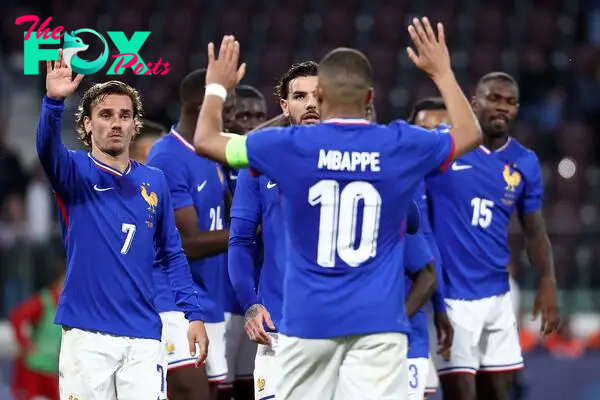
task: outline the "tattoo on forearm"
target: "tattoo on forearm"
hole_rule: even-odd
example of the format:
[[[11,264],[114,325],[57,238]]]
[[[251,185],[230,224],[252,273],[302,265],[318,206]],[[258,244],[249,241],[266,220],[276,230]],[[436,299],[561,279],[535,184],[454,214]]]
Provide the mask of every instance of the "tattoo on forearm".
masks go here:
[[[244,318],[244,323],[246,324],[250,320],[256,317],[259,313],[263,307],[262,305],[258,304],[253,304],[246,312]]]

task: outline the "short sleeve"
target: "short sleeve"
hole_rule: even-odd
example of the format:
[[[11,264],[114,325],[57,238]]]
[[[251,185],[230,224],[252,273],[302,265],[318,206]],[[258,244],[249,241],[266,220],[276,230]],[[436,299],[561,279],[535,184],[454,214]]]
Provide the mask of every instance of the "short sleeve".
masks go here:
[[[160,154],[148,159],[147,165],[160,169],[163,173],[166,179],[171,196],[172,205],[175,210],[191,206],[194,204],[187,176],[186,166],[179,160],[168,154]]]
[[[254,171],[268,176],[276,181],[281,181],[282,167],[283,162],[289,154],[291,149],[292,137],[294,126],[286,127],[268,128],[260,130],[248,136],[246,143],[247,154],[250,168]]]
[[[410,155],[418,159],[418,165],[423,167],[425,174],[428,174],[438,169],[444,171],[453,159],[455,152],[455,144],[454,139],[450,133],[448,127],[444,125],[432,130],[425,129],[417,126],[408,124],[404,121],[395,121],[389,125],[398,130],[400,137],[400,143],[407,148]]]
[[[258,183],[258,178],[251,177],[248,169],[241,169],[237,177],[237,183],[230,214],[232,218],[239,218],[255,222],[259,222],[261,217],[260,189]]]
[[[542,208],[543,188],[543,182],[541,170],[538,158],[535,154],[532,154],[530,161],[526,168],[520,170],[522,174],[524,174],[523,178],[524,182],[524,190],[518,202],[518,209],[520,213],[527,214],[535,212]]]
[[[421,270],[428,263],[433,259],[432,253],[427,241],[421,232],[414,235],[405,235],[405,243],[404,264],[405,268],[409,273],[414,274]]]

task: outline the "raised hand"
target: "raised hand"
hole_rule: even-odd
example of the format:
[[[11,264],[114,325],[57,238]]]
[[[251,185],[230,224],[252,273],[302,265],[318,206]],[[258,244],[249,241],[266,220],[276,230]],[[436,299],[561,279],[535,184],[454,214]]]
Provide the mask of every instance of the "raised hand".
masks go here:
[[[445,40],[443,24],[437,23],[437,36],[435,33],[427,17],[420,19],[414,18],[412,24],[408,28],[408,32],[417,51],[410,47],[406,49],[408,56],[415,65],[433,78],[437,78],[451,72],[451,66],[449,52]]]
[[[223,38],[217,59],[215,56],[214,45],[212,42],[208,44],[208,64],[206,76],[206,84],[219,84],[230,90],[235,88],[244,76],[246,67],[245,63],[239,64],[239,52],[240,54],[239,44],[232,35],[226,35]]]
[[[73,72],[67,65],[63,57],[63,50],[59,48],[59,57],[57,62],[47,61],[46,64],[47,71],[46,82],[47,95],[49,98],[60,99],[64,99],[73,93],[77,88],[85,75],[79,74],[73,79]]]

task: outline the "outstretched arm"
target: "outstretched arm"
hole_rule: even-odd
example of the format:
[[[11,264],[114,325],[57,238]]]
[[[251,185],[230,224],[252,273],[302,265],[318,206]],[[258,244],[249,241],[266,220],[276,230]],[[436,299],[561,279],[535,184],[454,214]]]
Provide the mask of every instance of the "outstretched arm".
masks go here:
[[[407,48],[408,56],[415,65],[429,75],[440,92],[446,105],[452,126],[450,133],[454,140],[454,146],[453,158],[457,158],[481,144],[482,140],[481,128],[469,102],[457,81],[451,66],[449,54],[445,39],[444,29],[441,23],[437,23],[437,36],[427,17],[420,19],[414,18],[412,23],[408,28],[408,32],[416,49],[416,53],[411,47]]]
[[[236,168],[247,166],[247,158],[245,152],[245,136],[222,135],[222,110],[228,91],[235,88],[245,73],[245,63],[238,68],[239,54],[239,43],[231,36],[224,36],[219,53],[219,57],[215,59],[214,44],[209,42],[208,49],[208,64],[206,78],[205,98],[202,105],[199,116],[194,137],[194,143],[195,149],[198,154],[223,164]]]
[[[42,166],[49,179],[53,189],[66,201],[74,188],[73,179],[75,172],[75,166],[71,154],[61,141],[61,121],[64,108],[64,100],[76,90],[84,75],[77,75],[76,79],[72,79],[73,72],[68,68],[62,56],[62,49],[59,49],[59,60],[53,63],[49,61],[46,62],[47,71],[46,82],[47,93],[43,100],[41,114],[37,130],[36,149]]]

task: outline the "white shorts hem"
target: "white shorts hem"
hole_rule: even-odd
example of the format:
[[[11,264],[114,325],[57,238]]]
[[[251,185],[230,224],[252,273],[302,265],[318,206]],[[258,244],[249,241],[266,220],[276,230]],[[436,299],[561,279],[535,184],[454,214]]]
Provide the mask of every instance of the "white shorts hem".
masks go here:
[[[515,371],[524,368],[524,363],[522,362],[519,362],[511,364],[494,366],[480,366],[479,371],[484,372],[492,373],[494,372],[498,373]]]
[[[438,376],[441,376],[455,374],[470,374],[474,375],[477,373],[477,369],[470,367],[449,367],[451,368],[447,368],[438,370]]]

